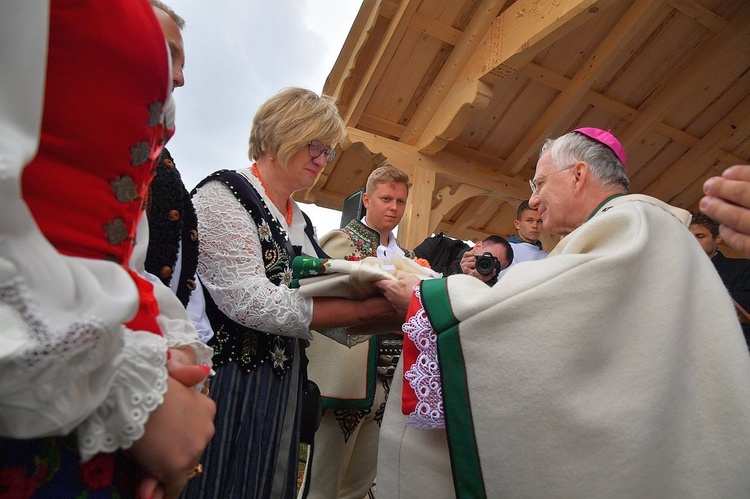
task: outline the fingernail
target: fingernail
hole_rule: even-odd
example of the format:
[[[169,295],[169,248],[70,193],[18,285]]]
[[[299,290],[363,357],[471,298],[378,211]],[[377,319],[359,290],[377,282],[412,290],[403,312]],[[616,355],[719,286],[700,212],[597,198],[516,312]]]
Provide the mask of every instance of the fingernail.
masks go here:
[[[201,365],[199,367],[203,370],[207,376],[209,374],[211,370],[210,366],[206,365]]]
[[[166,355],[167,353],[167,360],[170,360],[171,358],[171,352],[168,348]],[[150,497],[149,499],[151,499]]]
[[[703,187],[703,192],[707,194],[712,187],[714,183],[714,179],[712,178],[710,178],[704,182]]]
[[[702,212],[703,211],[708,208],[709,204],[709,199],[708,201],[707,197],[702,197],[699,203],[699,208]]]

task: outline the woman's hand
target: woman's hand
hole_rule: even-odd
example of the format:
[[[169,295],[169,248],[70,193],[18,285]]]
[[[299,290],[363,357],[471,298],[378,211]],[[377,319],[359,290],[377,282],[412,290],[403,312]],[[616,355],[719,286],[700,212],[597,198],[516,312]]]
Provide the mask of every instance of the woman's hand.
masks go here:
[[[711,177],[704,183],[703,190],[706,195],[701,199],[699,207],[703,213],[720,223],[720,235],[726,243],[750,257],[750,165],[736,165],[725,170],[721,177]]]
[[[384,279],[374,283],[383,293],[402,319],[405,317],[412,295],[414,286],[416,286],[421,282],[420,279],[412,274],[399,273],[396,280]]]
[[[214,434],[213,420],[216,408],[214,403],[210,398],[199,393],[174,377],[170,376],[163,403],[151,413],[145,427],[145,434],[125,453],[145,469],[149,476],[142,481],[139,488],[148,498],[149,492],[161,494],[166,498],[177,497],[189,479],[189,473],[198,463],[203,451]],[[196,384],[205,377],[205,369],[198,366],[185,366],[178,369],[188,369],[188,374],[183,376],[186,383]],[[204,372],[202,378],[196,379],[195,368]]]

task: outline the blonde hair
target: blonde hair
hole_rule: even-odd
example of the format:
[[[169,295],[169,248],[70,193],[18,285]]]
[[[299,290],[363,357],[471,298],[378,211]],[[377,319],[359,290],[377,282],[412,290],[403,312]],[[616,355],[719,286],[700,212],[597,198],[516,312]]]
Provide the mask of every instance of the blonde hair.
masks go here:
[[[253,162],[265,153],[275,156],[282,168],[286,169],[289,160],[293,154],[313,140],[317,140],[333,148],[346,137],[345,125],[339,114],[333,98],[299,87],[290,87],[282,90],[262,104],[255,115],[249,141],[249,157]]]
[[[386,164],[372,171],[367,180],[365,191],[367,194],[371,194],[379,184],[388,183],[404,183],[407,188],[407,195],[409,188],[409,176],[399,169],[389,164]]]

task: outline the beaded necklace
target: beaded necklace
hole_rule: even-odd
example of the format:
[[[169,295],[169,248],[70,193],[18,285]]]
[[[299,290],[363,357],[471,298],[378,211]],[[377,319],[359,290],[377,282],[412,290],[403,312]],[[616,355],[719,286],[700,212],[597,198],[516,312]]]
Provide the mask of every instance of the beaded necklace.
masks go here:
[[[267,190],[262,180],[256,163],[253,163],[252,167],[252,171],[253,175],[257,178],[261,185],[267,197],[273,202],[273,200]],[[291,200],[287,199],[286,204],[286,214],[285,219],[287,223],[288,227],[291,227],[293,215]]]

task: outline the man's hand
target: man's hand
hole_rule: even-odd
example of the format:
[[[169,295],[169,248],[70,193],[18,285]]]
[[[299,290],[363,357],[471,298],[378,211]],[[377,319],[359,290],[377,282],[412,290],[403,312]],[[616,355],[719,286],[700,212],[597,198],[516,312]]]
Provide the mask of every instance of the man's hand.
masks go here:
[[[489,275],[483,275],[476,271],[476,255],[470,250],[465,252],[461,259],[460,264],[463,273],[474,277],[486,283],[487,282],[497,275],[497,270],[493,269]]]
[[[399,273],[396,280],[384,279],[374,283],[391,303],[401,317],[405,317],[411,298],[413,292],[413,288],[421,282],[419,278],[412,274],[403,273]]]
[[[703,188],[705,195],[700,202],[700,210],[708,216],[720,223],[720,235],[726,243],[750,257],[750,165],[736,165],[724,171],[721,177],[712,177],[705,182]]]

